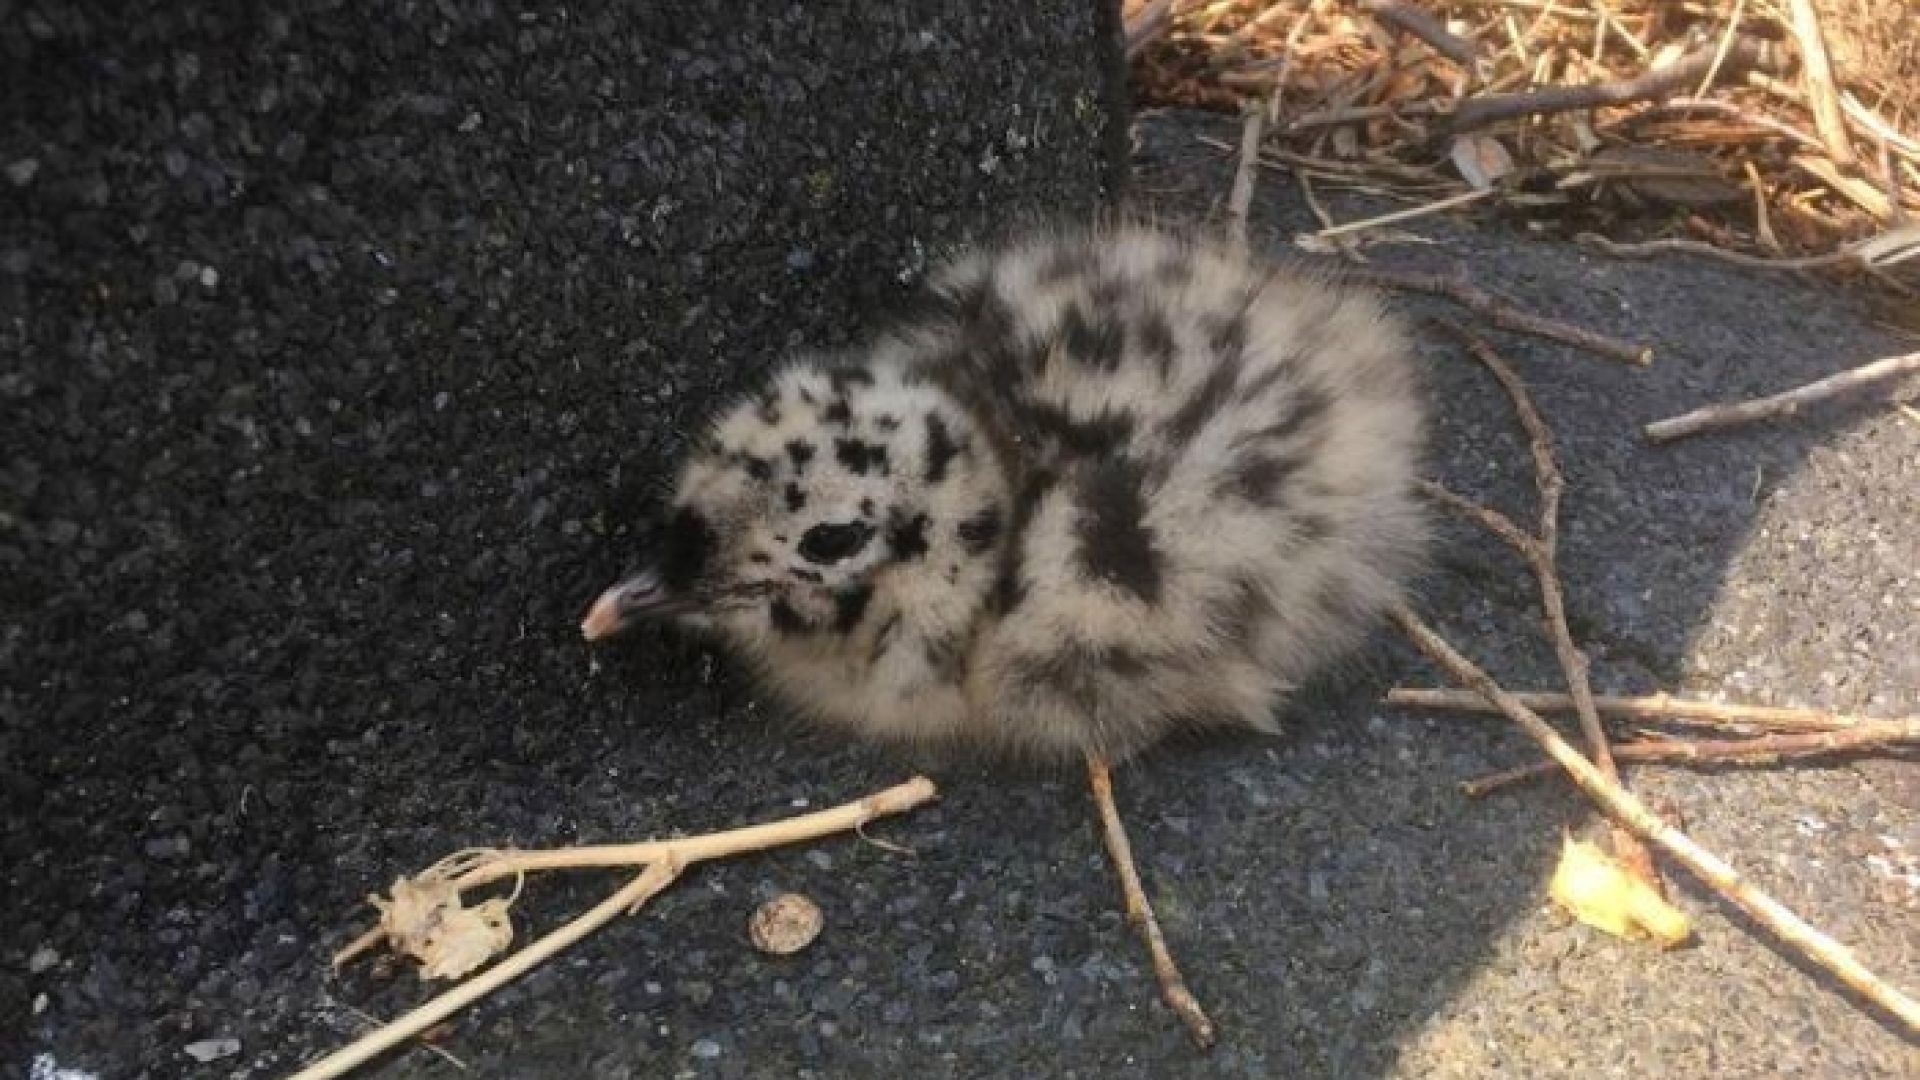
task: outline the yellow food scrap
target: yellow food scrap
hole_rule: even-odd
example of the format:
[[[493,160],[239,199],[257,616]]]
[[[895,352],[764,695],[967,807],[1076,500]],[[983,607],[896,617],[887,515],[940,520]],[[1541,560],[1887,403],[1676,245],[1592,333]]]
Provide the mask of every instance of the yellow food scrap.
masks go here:
[[[391,947],[420,961],[422,979],[457,979],[485,964],[510,944],[513,934],[508,909],[510,901],[503,898],[490,899],[472,908],[463,907],[458,890],[446,879],[423,875],[419,878],[396,880],[389,900],[376,896],[369,899],[381,912],[380,927]]]
[[[1687,916],[1631,874],[1596,845],[1569,837],[1564,838],[1562,855],[1549,887],[1551,897],[1581,922],[1616,936],[1627,938],[1649,937],[1662,947],[1675,947],[1688,939],[1692,931]]]

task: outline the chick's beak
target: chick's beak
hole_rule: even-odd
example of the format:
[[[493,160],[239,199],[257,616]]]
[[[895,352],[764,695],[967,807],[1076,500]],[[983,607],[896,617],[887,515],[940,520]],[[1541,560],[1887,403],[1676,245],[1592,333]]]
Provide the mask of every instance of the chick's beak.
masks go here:
[[[581,624],[582,635],[590,642],[615,635],[643,618],[679,613],[685,606],[665,588],[658,574],[652,571],[644,571],[609,588],[599,595],[588,610]]]

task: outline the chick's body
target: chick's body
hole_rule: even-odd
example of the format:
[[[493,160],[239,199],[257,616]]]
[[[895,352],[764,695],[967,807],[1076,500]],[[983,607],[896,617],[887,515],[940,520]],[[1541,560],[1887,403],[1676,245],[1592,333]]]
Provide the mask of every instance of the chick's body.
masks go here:
[[[1238,253],[1126,228],[1025,241],[970,256],[938,274],[923,306],[858,355],[800,359],[779,370],[760,393],[723,416],[680,474],[658,571],[644,578],[636,607],[667,606],[730,641],[790,703],[817,719],[885,740],[977,744],[1032,757],[1128,756],[1176,729],[1212,724],[1268,729],[1283,693],[1357,641],[1415,568],[1425,532],[1412,492],[1424,414],[1402,336],[1371,297],[1254,265]]]

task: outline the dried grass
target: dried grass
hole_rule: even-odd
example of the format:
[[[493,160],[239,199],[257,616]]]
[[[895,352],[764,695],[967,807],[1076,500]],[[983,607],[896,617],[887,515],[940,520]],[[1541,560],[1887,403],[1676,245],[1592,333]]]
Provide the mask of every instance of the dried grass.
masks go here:
[[[1274,102],[1266,143],[1271,152],[1350,169],[1348,183],[1422,202],[1487,185],[1486,177],[1460,175],[1457,139],[1496,139],[1515,167],[1494,181],[1507,206],[1536,227],[1636,239],[1680,236],[1759,255],[1813,256],[1871,236],[1920,213],[1920,8],[1881,0],[1817,0],[1814,6],[1833,74],[1830,86],[1810,78],[1789,0],[1428,0],[1422,3],[1316,0],[1127,0],[1129,19],[1151,7],[1158,21],[1134,41],[1133,73],[1141,104],[1193,106],[1236,113],[1254,101]],[[1839,105],[1840,129],[1831,110],[1818,116],[1823,97]],[[1839,262],[1833,272],[1860,273],[1859,267]]]

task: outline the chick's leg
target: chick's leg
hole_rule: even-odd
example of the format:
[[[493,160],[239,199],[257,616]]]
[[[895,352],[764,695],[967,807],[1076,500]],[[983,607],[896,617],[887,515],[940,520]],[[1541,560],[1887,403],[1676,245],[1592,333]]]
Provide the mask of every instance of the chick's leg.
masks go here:
[[[1105,843],[1119,875],[1127,917],[1147,946],[1163,1000],[1187,1026],[1195,1042],[1204,1050],[1215,1042],[1215,1027],[1187,986],[1167,947],[1153,910],[1143,890],[1126,832],[1115,803],[1109,765],[1104,758],[1089,754],[1087,760],[1092,795],[1101,818]]]

